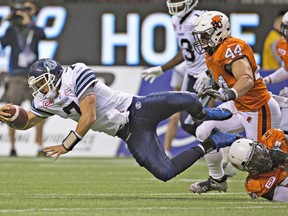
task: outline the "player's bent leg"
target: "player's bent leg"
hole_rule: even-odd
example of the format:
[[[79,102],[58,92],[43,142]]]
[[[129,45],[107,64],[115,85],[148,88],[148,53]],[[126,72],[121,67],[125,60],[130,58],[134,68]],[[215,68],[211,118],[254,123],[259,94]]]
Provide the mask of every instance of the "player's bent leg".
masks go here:
[[[190,185],[190,191],[194,193],[206,193],[210,191],[214,191],[216,190],[226,192],[228,187],[227,182],[227,177],[224,172],[222,165],[222,153],[215,150],[214,150],[204,156],[205,159],[207,163],[209,170],[209,178],[206,180],[194,183]],[[216,132],[211,134],[208,139],[212,139],[215,144],[217,149],[223,148],[229,146],[236,140],[240,138],[239,135],[226,133],[220,131],[216,131]],[[215,128],[214,130],[211,132],[215,131]]]
[[[140,97],[134,98],[131,107],[131,113],[135,112],[135,106],[137,103],[137,117],[141,118],[141,117],[145,118],[149,115],[150,120],[157,124],[161,121],[169,117],[173,114],[177,112],[185,111],[189,113],[192,117],[198,121],[215,120],[222,120],[231,118],[232,114],[233,113],[226,109],[216,108],[203,108],[203,106],[196,95],[196,94],[188,92],[157,92],[144,97]]]
[[[210,176],[209,176],[208,180],[201,181],[195,183],[190,186],[190,190],[195,193],[204,193],[208,192],[212,190],[225,191],[227,190],[227,186],[226,177],[224,174],[223,168],[221,163],[222,159],[222,155],[218,153],[210,153],[205,156],[206,163],[207,162]],[[196,133],[197,139],[201,141],[205,140],[209,136],[211,132],[214,128],[218,128],[222,130],[222,131],[226,131],[235,130],[242,127],[241,123],[236,115],[233,115],[230,119],[222,121],[208,121],[204,122],[197,128]],[[219,131],[218,133],[212,135],[217,146],[217,148],[231,145],[237,137],[236,135],[232,134],[223,133]],[[222,108],[227,108],[233,112],[236,112],[233,102],[229,101],[218,106]]]

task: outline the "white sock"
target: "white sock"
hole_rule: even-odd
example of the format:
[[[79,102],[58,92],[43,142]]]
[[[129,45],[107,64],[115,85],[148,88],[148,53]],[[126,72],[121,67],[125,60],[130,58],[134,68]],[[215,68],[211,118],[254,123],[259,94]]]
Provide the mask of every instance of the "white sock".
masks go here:
[[[222,166],[222,153],[221,149],[218,153],[216,150],[214,150],[204,156],[205,160],[206,160],[209,171],[209,176],[210,176],[214,179],[221,179],[224,175],[225,174],[223,169]]]

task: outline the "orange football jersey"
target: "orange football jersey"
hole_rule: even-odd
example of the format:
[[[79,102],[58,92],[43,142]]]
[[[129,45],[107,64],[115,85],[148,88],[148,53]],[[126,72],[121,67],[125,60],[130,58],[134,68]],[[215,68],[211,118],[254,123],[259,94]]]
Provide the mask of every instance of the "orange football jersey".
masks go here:
[[[206,53],[206,63],[211,74],[216,82],[221,88],[225,89],[232,88],[236,81],[235,77],[225,69],[225,65],[229,65],[236,60],[245,57],[250,61],[252,69],[254,72],[253,76],[254,80],[254,86],[243,96],[234,100],[236,108],[240,111],[246,112],[251,111],[257,110],[261,107],[268,102],[271,97],[262,79],[259,74],[253,52],[250,46],[244,41],[230,36],[226,39],[220,44],[215,52],[211,56]]]
[[[287,40],[283,37],[281,37],[278,42],[277,45],[276,50],[277,48],[277,53],[281,58],[285,66],[286,71],[288,68],[288,44]]]
[[[279,166],[273,170],[265,173],[253,175],[249,174],[246,180],[245,186],[246,188],[247,193],[253,198],[255,198],[260,197],[268,192],[276,186],[281,185],[285,187],[288,187],[288,173],[284,166]],[[280,146],[280,149],[284,152],[288,153],[288,145],[285,143],[284,138],[284,132],[278,129],[270,129],[262,136],[260,142],[262,143],[269,149],[273,148],[275,146]]]

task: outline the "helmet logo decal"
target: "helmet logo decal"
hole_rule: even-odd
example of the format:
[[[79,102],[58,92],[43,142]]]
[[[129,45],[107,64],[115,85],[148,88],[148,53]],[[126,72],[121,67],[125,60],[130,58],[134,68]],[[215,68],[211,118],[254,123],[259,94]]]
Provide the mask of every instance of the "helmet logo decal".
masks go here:
[[[215,28],[222,28],[223,24],[222,23],[222,17],[219,15],[215,15],[212,19],[211,25]]]
[[[54,70],[57,66],[57,64],[54,60],[50,59],[49,60],[45,60],[43,63],[43,65],[46,69],[47,68],[51,70]]]

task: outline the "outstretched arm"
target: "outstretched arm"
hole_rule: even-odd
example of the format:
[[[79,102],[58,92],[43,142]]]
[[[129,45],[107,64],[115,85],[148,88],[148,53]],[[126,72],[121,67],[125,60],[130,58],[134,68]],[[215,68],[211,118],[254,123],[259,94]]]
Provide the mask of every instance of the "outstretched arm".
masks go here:
[[[43,118],[39,117],[34,114],[30,111],[31,112],[27,112],[28,116],[28,124],[23,128],[17,130],[26,130],[40,123],[45,119]],[[9,126],[10,126],[11,120],[11,114],[4,112],[9,109],[8,104],[1,107],[0,108],[0,121],[1,121]]]
[[[62,144],[54,146],[49,146],[44,149],[44,152],[46,152],[48,157],[49,156],[55,156],[54,160],[57,160],[60,155],[62,154],[66,154],[67,152],[72,150],[75,145],[79,142],[88,131],[93,123],[96,121],[96,96],[94,94],[88,95],[82,100],[81,100],[79,104],[81,112],[81,116],[79,120],[76,128],[75,131],[70,131],[70,132],[67,136],[62,142]]]

